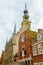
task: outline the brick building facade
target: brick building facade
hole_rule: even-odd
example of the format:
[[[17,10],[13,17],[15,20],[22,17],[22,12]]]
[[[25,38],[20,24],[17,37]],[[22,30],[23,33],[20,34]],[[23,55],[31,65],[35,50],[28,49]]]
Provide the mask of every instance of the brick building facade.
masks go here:
[[[28,31],[24,31],[20,36],[19,41],[19,45],[18,43],[19,47],[19,51],[18,52],[19,54],[18,59],[19,57],[19,61],[21,64],[19,65],[25,65],[23,64],[28,65],[43,65],[43,32],[42,34],[43,30],[41,29],[39,29],[36,35],[37,39],[36,37],[36,42],[35,40],[33,44],[31,40],[33,39],[31,38],[30,37]],[[34,32],[33,35],[34,37]],[[32,36],[32,33],[31,34]]]
[[[32,57],[33,65],[43,65],[43,30],[41,29],[39,29],[37,35],[37,42],[36,40],[35,44],[32,45]]]
[[[21,23],[25,22],[24,23],[25,26],[23,26],[25,30],[26,31],[23,31],[20,35],[18,45],[18,59],[20,60],[18,60],[20,64],[21,65],[25,65],[23,64],[28,65],[43,65],[43,30],[42,29],[38,29],[38,32],[33,31],[30,29],[31,23],[30,25],[31,21],[30,23],[29,18],[28,12],[26,8],[26,4],[25,7],[23,19],[23,22]],[[28,23],[28,27],[27,25]],[[22,25],[23,25],[24,24],[22,24]]]

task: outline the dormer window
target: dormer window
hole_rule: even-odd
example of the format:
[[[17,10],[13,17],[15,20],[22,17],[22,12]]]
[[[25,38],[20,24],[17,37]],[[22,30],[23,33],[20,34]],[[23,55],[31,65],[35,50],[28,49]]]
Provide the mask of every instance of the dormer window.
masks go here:
[[[42,35],[42,40],[43,38],[43,33]]]
[[[37,39],[39,42],[42,38],[42,35],[40,34],[37,35]]]

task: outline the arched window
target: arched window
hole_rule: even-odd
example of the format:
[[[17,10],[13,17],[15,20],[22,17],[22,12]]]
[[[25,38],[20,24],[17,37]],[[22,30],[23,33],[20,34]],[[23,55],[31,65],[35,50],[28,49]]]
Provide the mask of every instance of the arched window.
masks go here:
[[[25,35],[23,34],[22,33],[20,42],[24,42],[26,39]]]
[[[25,46],[23,46],[22,49],[20,56],[21,54],[21,56],[25,56],[26,54]]]

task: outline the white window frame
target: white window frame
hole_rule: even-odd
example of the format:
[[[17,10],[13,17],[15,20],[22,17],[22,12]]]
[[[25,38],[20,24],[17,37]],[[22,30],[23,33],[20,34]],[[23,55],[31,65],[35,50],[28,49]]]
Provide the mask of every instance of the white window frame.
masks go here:
[[[33,63],[33,65],[39,65],[39,63]]]
[[[43,50],[42,43],[39,43],[38,46],[38,54],[43,54]]]
[[[43,62],[39,62],[39,65],[43,65]]]
[[[22,50],[22,56],[24,56],[24,50]]]
[[[24,42],[25,40],[25,35],[23,33],[21,36],[21,42]]]
[[[25,56],[25,51],[24,53],[25,49],[25,46],[22,46],[22,56]]]
[[[37,34],[37,39],[39,42],[42,38],[42,35],[41,34]]]
[[[39,62],[37,63],[33,63],[33,65],[43,65],[43,62]]]
[[[33,56],[36,56],[37,54],[37,46],[35,45],[34,44],[32,48],[33,52]]]

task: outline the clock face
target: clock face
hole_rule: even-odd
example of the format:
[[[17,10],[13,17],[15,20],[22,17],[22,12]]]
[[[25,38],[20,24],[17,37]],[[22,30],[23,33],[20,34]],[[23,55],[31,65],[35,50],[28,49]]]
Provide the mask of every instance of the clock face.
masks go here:
[[[25,34],[21,35],[21,40],[19,41],[24,42],[25,40],[25,35],[23,35]]]
[[[38,33],[37,38],[38,41],[41,40],[42,36],[43,35],[39,34]]]

